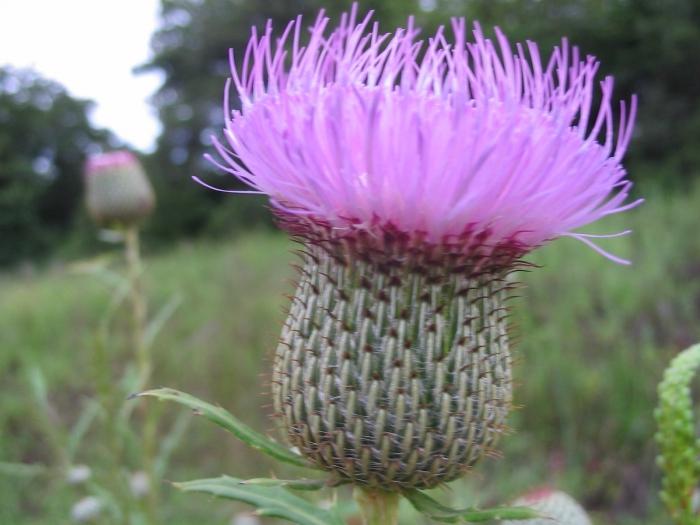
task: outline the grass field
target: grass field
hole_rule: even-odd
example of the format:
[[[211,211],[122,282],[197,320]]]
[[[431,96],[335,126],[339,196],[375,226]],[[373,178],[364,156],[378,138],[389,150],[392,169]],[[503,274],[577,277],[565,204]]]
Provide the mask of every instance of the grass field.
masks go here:
[[[671,356],[700,338],[700,188],[680,196],[648,195],[648,202],[637,210],[589,229],[598,232],[634,228],[633,236],[603,242],[614,252],[635,260],[631,267],[617,266],[572,239],[562,239],[536,253],[530,260],[543,267],[521,275],[527,285],[513,303],[518,335],[516,401],[520,407],[510,420],[514,433],[502,441],[503,459],[482,461],[468,479],[442,495],[457,501],[503,502],[536,485],[551,484],[571,492],[592,511],[599,524],[668,524],[657,498],[659,478],[655,463],[653,408],[656,402],[655,388]],[[221,404],[258,429],[270,430],[266,377],[270,355],[283,320],[284,294],[291,292],[290,245],[281,234],[254,233],[220,244],[195,242],[146,258],[146,285],[153,312],[176,296],[183,301],[156,340],[153,386],[171,386]],[[95,329],[108,306],[111,288],[91,268],[118,268],[116,249],[101,259],[53,266],[42,271],[0,275],[0,462],[53,465],[71,438],[69,432],[95,388]],[[173,451],[165,479],[174,480],[231,473],[240,477],[268,475],[271,464],[196,417],[182,431],[183,436]],[[20,472],[0,469],[0,524],[68,523],[69,508],[89,489],[66,484],[39,468]],[[164,489],[166,524],[228,524],[235,506],[194,495],[183,495],[166,485]],[[98,417],[75,452],[75,461],[92,465],[98,482],[106,451],[95,429],[105,422]],[[116,315],[109,350],[113,377],[120,377],[127,364],[126,315]],[[162,410],[162,434],[167,434],[181,412],[176,406],[148,404],[147,409]],[[50,410],[47,418],[36,406],[38,369],[44,378]]]

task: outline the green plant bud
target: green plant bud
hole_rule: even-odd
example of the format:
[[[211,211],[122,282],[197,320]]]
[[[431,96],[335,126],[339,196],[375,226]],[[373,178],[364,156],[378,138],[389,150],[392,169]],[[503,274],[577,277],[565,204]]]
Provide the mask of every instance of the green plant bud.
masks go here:
[[[86,164],[85,182],[86,190],[86,202],[88,211],[91,216],[98,224],[106,226],[126,226],[135,224],[139,222],[153,211],[155,204],[155,196],[150,183],[138,159],[128,151],[118,151],[91,157]]]
[[[657,464],[664,472],[662,483],[663,490],[660,495],[674,521],[680,525],[697,525],[698,516],[693,504],[693,494],[700,479],[700,463],[698,459],[700,452],[700,442],[695,435],[695,425],[692,407],[690,383],[700,364],[700,345],[695,345],[676,356],[665,372],[663,380],[659,386],[659,406],[655,413],[658,429],[656,439],[661,453],[657,459]]]

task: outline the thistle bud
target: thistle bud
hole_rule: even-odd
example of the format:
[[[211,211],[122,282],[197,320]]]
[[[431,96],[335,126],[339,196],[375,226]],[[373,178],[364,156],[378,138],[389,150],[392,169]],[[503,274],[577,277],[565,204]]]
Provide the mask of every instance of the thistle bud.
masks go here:
[[[97,223],[108,226],[117,225],[131,225],[139,222],[151,213],[155,205],[155,196],[150,183],[138,159],[131,153],[127,151],[116,151],[90,157],[87,161],[85,170],[86,202],[89,213]]]
[[[543,488],[529,493],[517,499],[513,504],[529,507],[540,513],[542,517],[533,520],[505,521],[501,525],[591,525],[591,520],[579,503],[566,493],[547,488]]]

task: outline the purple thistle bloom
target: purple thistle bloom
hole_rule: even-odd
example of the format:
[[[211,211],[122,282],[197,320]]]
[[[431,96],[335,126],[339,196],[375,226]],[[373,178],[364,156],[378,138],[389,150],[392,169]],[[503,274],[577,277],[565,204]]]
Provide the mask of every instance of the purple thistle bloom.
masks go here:
[[[233,60],[225,98],[227,144],[214,142],[222,161],[210,160],[255,189],[249,192],[268,194],[282,225],[304,244],[298,284],[275,355],[272,379],[273,404],[290,441],[314,464],[343,480],[374,489],[397,490],[433,487],[464,475],[482,456],[493,456],[512,404],[512,366],[507,319],[511,273],[525,253],[555,237],[567,235],[580,239],[615,261],[626,262],[597,248],[589,235],[574,231],[602,217],[629,209],[640,202],[626,203],[631,185],[620,162],[632,134],[636,102],[621,104],[619,124],[614,125],[611,77],[600,82],[600,105],[595,109],[597,62],[564,42],[544,64],[534,43],[512,47],[498,29],[494,43],[475,25],[472,42],[467,42],[465,20],[453,21],[454,43],[449,43],[441,28],[427,43],[419,41],[412,21],[391,35],[381,34],[369,15],[358,22],[356,5],[330,34],[322,12],[302,45],[300,17],[276,39],[269,24],[261,37],[254,30],[241,64]],[[242,108],[231,112],[229,95],[235,86]]]
[[[476,239],[489,249],[514,248],[521,254],[561,235],[580,239],[615,261],[626,262],[603,251],[589,239],[599,237],[574,231],[605,216],[627,210],[641,201],[626,203],[631,185],[621,162],[632,133],[637,100],[621,104],[617,135],[613,117],[612,76],[600,82],[600,104],[595,108],[597,61],[591,56],[584,58],[565,40],[544,63],[534,42],[512,47],[498,28],[495,42],[485,37],[477,23],[473,28],[473,42],[467,42],[465,19],[453,20],[454,44],[449,43],[442,28],[426,42],[415,39],[418,33],[410,19],[407,28],[383,35],[369,14],[358,23],[356,5],[329,34],[327,18],[320,14],[303,46],[301,18],[291,22],[277,39],[269,22],[262,37],[254,30],[241,64],[230,55],[232,78],[226,86],[226,146],[216,141],[216,149],[226,164],[218,166],[270,197],[274,208],[283,215],[330,226],[337,236],[366,232],[369,238],[381,238],[387,228],[435,245],[457,238],[468,251]],[[242,108],[232,112],[228,102],[231,84],[240,96]]]

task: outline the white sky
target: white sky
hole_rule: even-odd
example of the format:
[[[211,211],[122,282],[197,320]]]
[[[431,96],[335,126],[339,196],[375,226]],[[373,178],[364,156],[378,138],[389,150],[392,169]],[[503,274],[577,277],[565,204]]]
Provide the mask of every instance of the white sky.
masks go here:
[[[92,115],[93,124],[110,129],[123,140],[140,150],[152,151],[159,128],[158,120],[146,100],[160,85],[161,80],[157,74],[132,75],[131,69],[150,58],[149,40],[157,25],[159,0],[0,0],[0,65],[31,66],[46,77],[61,83],[76,97],[93,99],[97,104]]]

